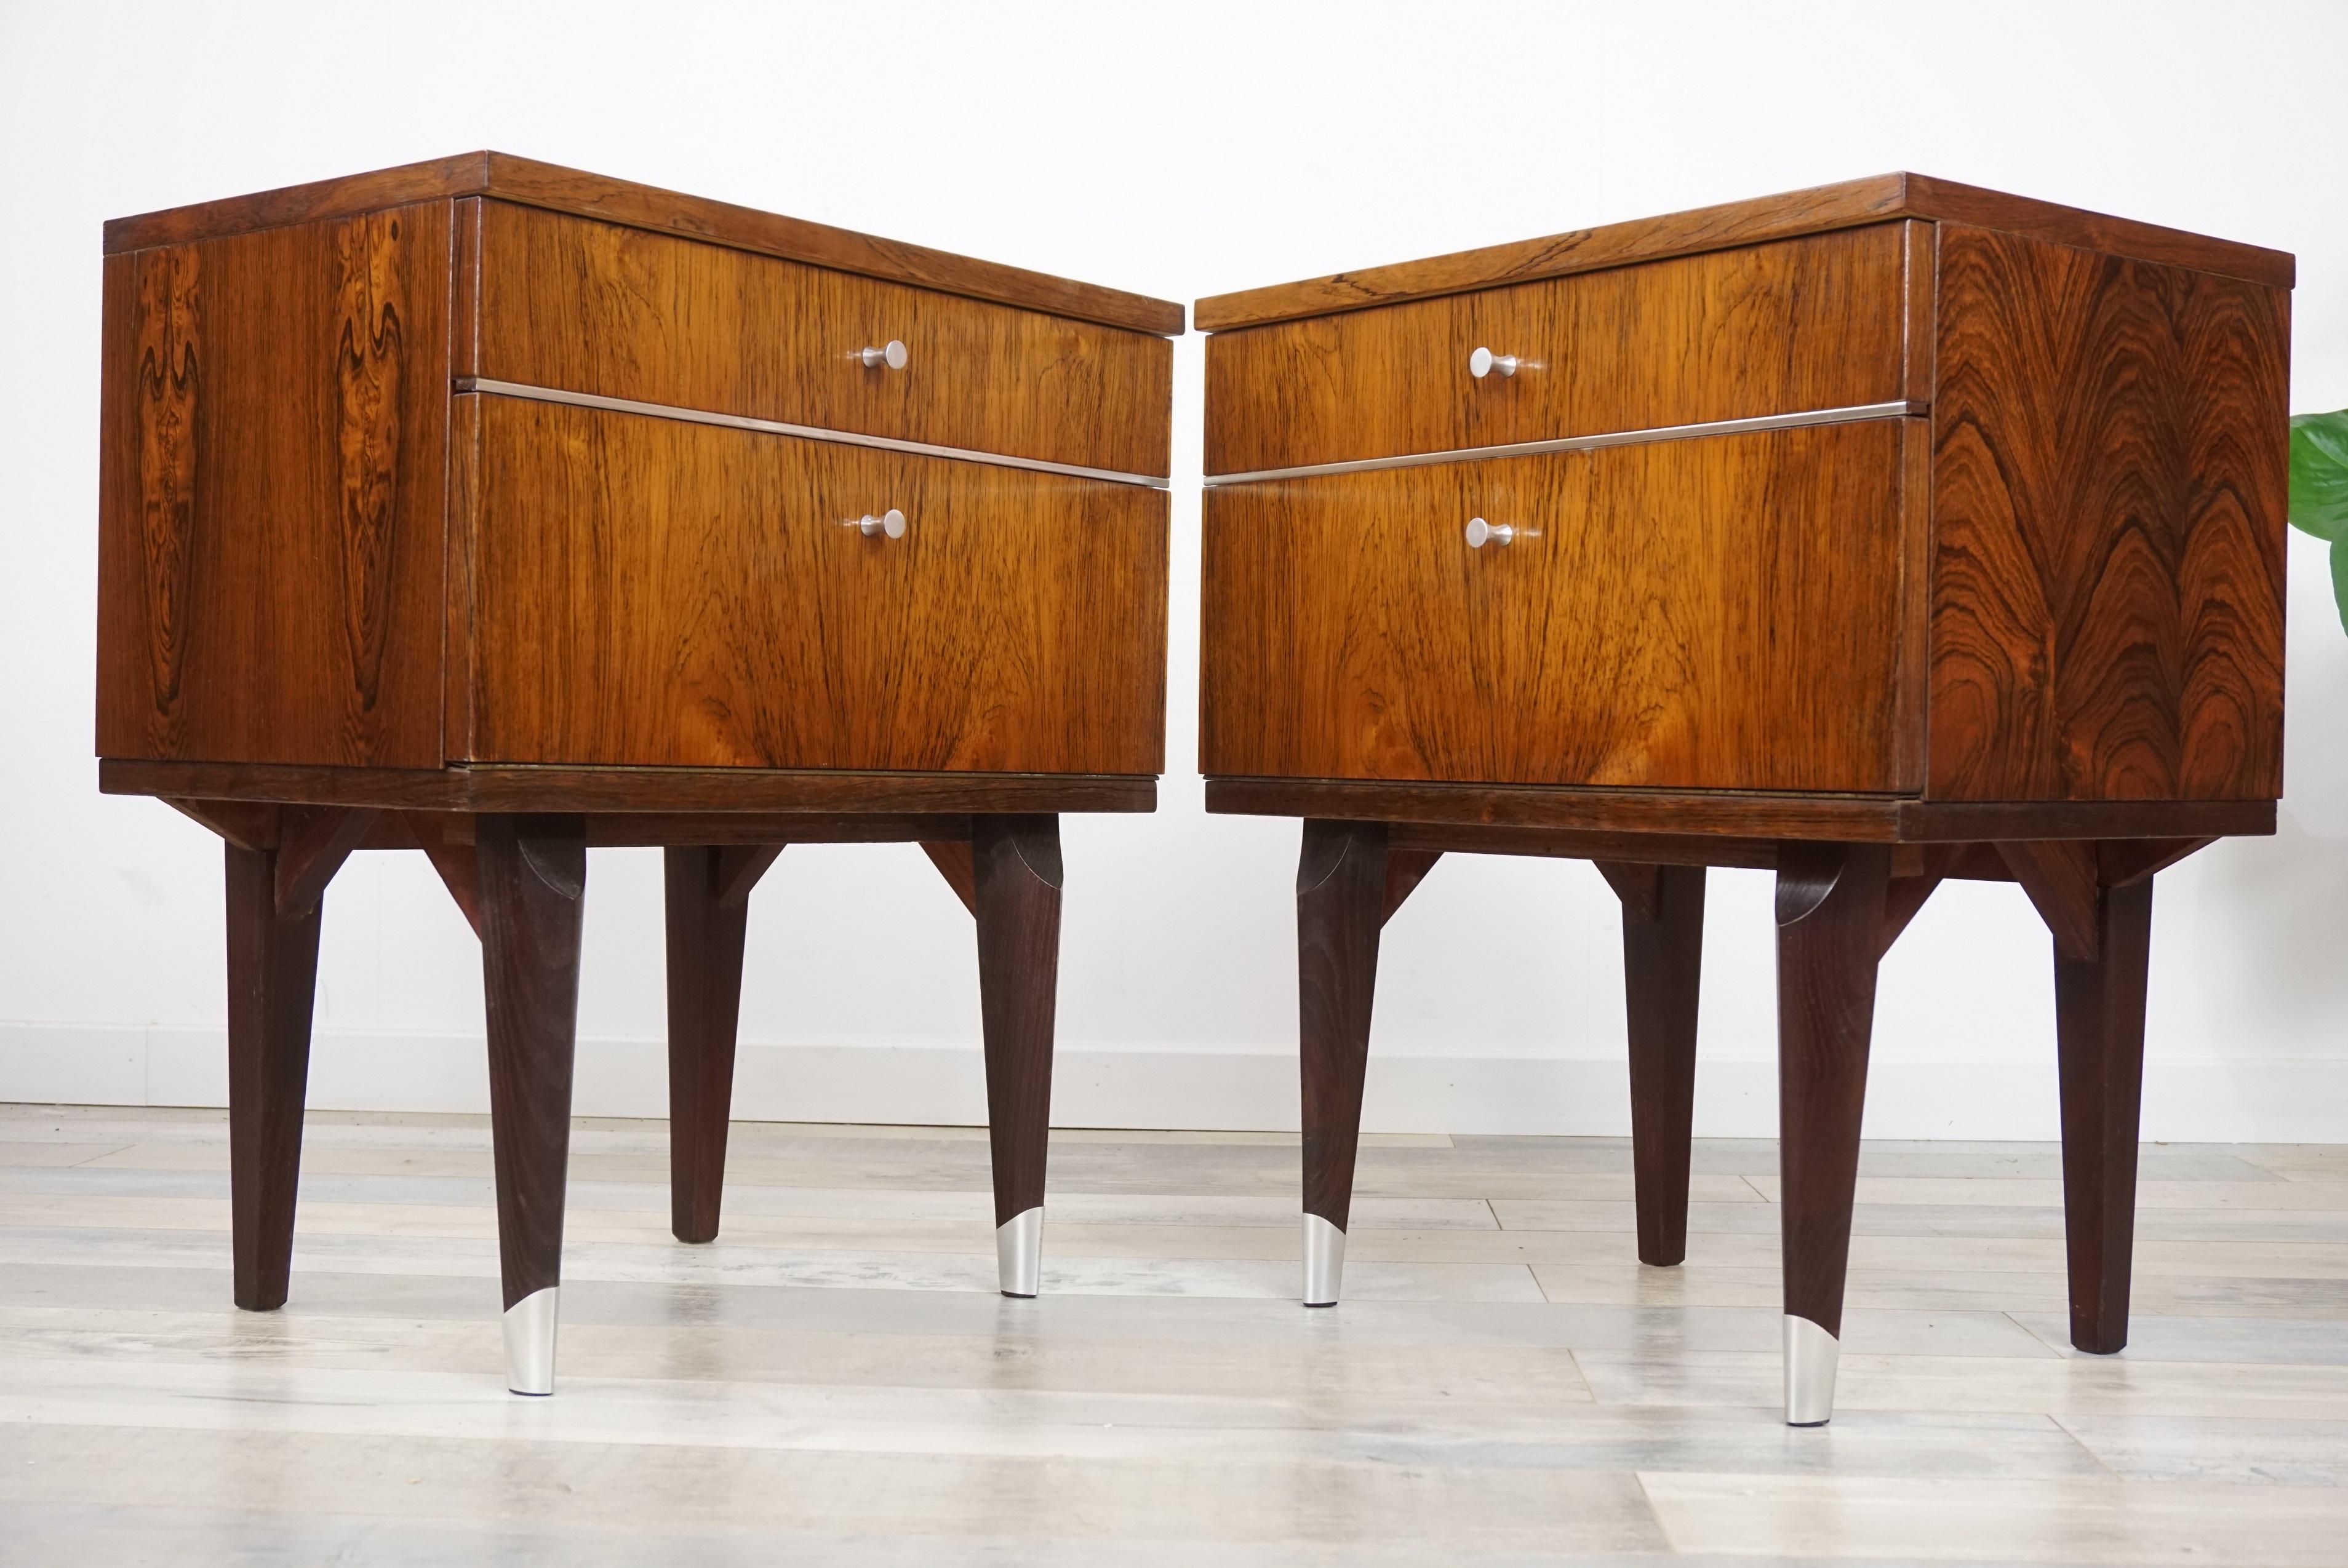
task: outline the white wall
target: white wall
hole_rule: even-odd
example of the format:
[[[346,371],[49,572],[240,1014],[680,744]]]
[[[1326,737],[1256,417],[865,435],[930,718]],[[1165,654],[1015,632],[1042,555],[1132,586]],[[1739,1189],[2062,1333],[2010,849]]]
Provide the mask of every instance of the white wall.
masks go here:
[[[2348,8],[2147,4],[1944,7],[1458,6],[941,7],[53,5],[0,4],[0,144],[10,150],[0,277],[0,1098],[219,1103],[223,1090],[220,865],[215,841],[156,802],[98,797],[90,754],[99,224],[106,218],[486,146],[1184,301],[1198,295],[1904,168],[2295,251],[2300,259],[2293,407],[2348,405],[2348,215],[2335,169],[2348,130]],[[1070,820],[1058,1119],[1138,1124],[1293,1124],[1292,823],[1204,816],[1194,766],[1197,487],[1177,484],[1169,772],[1155,817]],[[2348,643],[2328,603],[2321,548],[2293,538],[2288,794],[2276,839],[2223,844],[2160,880],[2147,1132],[2168,1138],[2348,1138]],[[1461,857],[1442,865],[1387,931],[1371,1091],[1373,1125],[1498,1131],[1622,1131],[1626,1125],[1616,909],[1593,872],[1579,866]],[[968,921],[914,849],[792,849],[754,906],[741,1110],[751,1115],[977,1120],[975,972]],[[2049,1136],[2054,1124],[2048,940],[2013,887],[1959,885],[1939,894],[1884,967],[1869,1130],[1881,1135]],[[462,1107],[484,1102],[476,949],[418,856],[355,861],[329,897],[313,1103]],[[660,1113],[661,949],[656,855],[613,850],[592,856],[580,1109]],[[1713,881],[1700,1118],[1708,1132],[1772,1130],[1771,928],[1766,877],[1723,871]],[[1178,345],[1177,469],[1196,470],[1199,339]]]

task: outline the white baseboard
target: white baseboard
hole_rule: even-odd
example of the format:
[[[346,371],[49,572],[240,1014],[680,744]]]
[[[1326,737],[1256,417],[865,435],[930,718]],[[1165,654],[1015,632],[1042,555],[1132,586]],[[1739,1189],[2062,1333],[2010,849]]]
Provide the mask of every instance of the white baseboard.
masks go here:
[[[1627,1074],[1623,1061],[1550,1055],[1450,1055],[1373,1051],[1363,1124],[1373,1131],[1619,1136],[1629,1131]],[[1113,1049],[1072,1045],[1057,1053],[1053,1120],[1060,1126],[1292,1131],[1297,1123],[1297,1077],[1293,1050]],[[819,1045],[744,1042],[737,1061],[735,1115],[746,1120],[973,1124],[984,1122],[983,1074],[976,1045]],[[0,1023],[0,1102],[221,1106],[226,1091],[224,1034],[221,1030]],[[2142,1132],[2156,1142],[2348,1143],[2348,1061],[2319,1060],[2155,1061],[2147,1065]],[[1922,1061],[1879,1059],[1871,1071],[1866,1135],[1879,1138],[2052,1139],[2058,1132],[2053,1061]],[[485,1112],[488,1099],[483,1041],[479,1036],[321,1031],[314,1045],[308,1103],[320,1110]],[[666,1113],[664,1051],[659,1040],[592,1039],[581,1040],[573,1109],[582,1116],[657,1116]],[[1773,1061],[1728,1059],[1700,1061],[1696,1120],[1699,1135],[1767,1137],[1776,1133],[1776,1074]]]

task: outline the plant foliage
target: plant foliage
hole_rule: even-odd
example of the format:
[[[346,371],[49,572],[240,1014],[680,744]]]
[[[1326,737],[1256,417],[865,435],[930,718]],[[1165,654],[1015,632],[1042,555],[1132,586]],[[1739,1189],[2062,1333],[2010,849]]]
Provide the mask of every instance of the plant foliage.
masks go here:
[[[2296,415],[2291,420],[2289,519],[2302,530],[2329,542],[2333,586],[2344,629],[2348,629],[2348,409],[2328,413]]]

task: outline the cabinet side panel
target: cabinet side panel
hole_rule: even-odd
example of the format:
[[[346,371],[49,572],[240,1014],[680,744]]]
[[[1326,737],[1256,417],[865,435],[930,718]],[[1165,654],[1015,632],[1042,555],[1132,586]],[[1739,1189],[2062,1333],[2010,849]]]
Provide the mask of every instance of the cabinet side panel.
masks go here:
[[[107,261],[103,361],[98,744],[100,754],[123,758],[431,767],[441,762],[441,602],[448,375],[449,231],[448,203],[433,202],[326,222],[116,255]]]
[[[2283,548],[2287,480],[2288,292],[1961,226],[1941,226],[1931,489],[1934,507],[1927,795],[1955,800],[2260,799],[2281,788]]]
[[[166,628],[160,622],[150,633],[145,600],[143,542],[147,531],[140,488],[142,414],[152,420],[140,397],[138,292],[142,266],[135,254],[117,254],[104,260],[102,285],[98,538],[96,749],[99,755],[143,753],[159,672],[170,651],[154,646]]]

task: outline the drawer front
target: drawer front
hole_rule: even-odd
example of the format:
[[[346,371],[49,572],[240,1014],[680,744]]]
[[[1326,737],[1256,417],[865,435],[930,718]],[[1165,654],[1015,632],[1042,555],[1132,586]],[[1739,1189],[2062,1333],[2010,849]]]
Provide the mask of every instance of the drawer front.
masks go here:
[[[1151,477],[1169,475],[1171,344],[1160,338],[508,203],[479,202],[479,326],[474,374],[495,380]],[[861,364],[858,352],[896,341],[907,346],[902,368]]]
[[[1929,271],[1929,225],[1895,222],[1390,306],[1212,334],[1207,344],[1207,473],[1231,474],[1870,405],[1904,397],[1905,282],[1911,247]],[[1470,374],[1478,347],[1522,362],[1514,374]]]
[[[1222,487],[1206,492],[1202,602],[1202,770],[1212,775],[1874,793],[1913,790],[1920,660],[1904,584],[1921,576],[1921,507],[1903,516],[1903,466],[1925,453],[1924,420],[1884,420]],[[1520,530],[1513,541],[1469,548],[1465,526],[1476,517]]]
[[[484,395],[460,400],[460,425],[475,425],[469,615],[472,760],[489,762],[1146,774],[1162,769],[1168,498],[1153,489]],[[903,537],[863,533],[854,518],[901,510]]]

